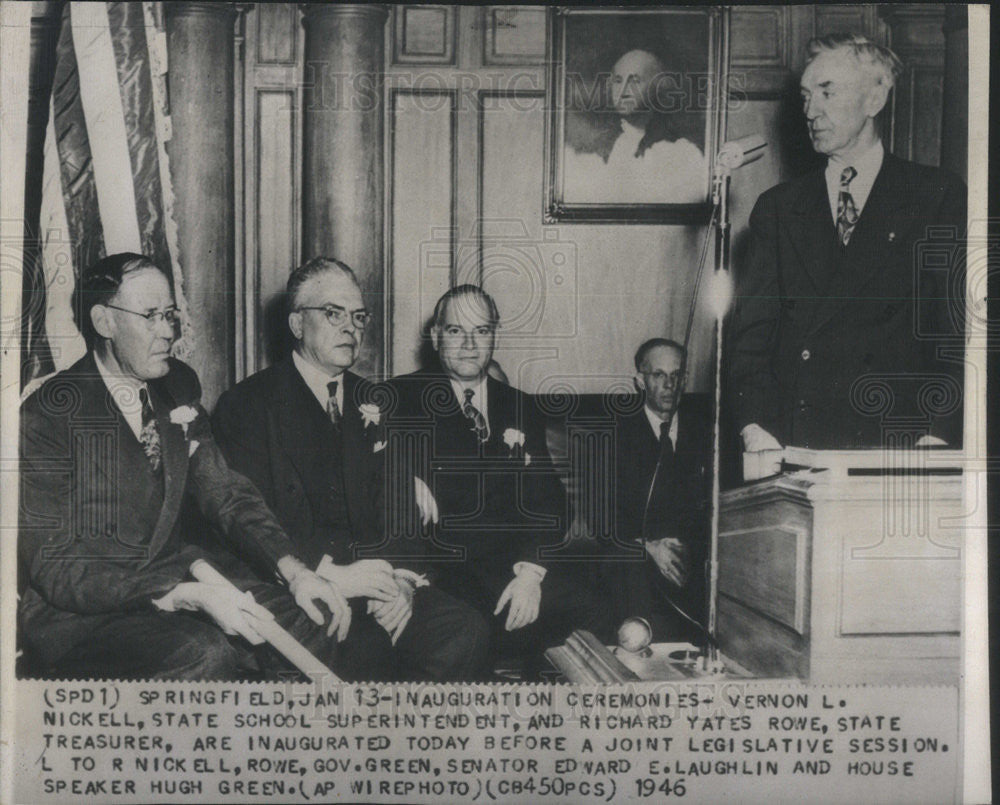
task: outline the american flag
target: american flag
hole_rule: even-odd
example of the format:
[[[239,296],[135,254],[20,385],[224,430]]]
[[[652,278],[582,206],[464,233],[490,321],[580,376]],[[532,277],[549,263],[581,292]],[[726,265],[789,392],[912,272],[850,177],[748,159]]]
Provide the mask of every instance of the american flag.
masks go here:
[[[71,299],[79,273],[105,254],[127,251],[146,253],[172,275],[176,300],[182,315],[182,336],[174,351],[182,356],[190,351],[190,327],[182,285],[167,147],[171,137],[167,77],[167,50],[161,3],[105,3],[73,2],[64,4],[55,52],[45,140],[40,214],[37,221],[26,220],[22,330],[22,388],[28,392],[42,376],[69,366],[85,352],[84,342],[74,322]]]

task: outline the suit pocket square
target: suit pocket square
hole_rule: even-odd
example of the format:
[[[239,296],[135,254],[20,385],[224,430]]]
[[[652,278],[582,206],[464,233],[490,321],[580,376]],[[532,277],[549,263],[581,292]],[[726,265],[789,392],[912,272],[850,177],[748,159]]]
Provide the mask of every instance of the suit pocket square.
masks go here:
[[[200,442],[196,440],[191,440],[188,445],[188,454],[189,458],[193,455],[200,445]]]
[[[382,440],[377,442],[373,446],[373,453],[379,452],[385,449],[386,445],[386,441]]]

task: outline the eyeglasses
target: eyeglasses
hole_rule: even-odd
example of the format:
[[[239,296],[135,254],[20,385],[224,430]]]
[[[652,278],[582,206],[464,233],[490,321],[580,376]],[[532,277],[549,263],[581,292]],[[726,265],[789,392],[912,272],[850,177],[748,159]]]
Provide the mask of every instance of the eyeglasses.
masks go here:
[[[685,375],[684,371],[676,371],[669,374],[661,371],[645,372],[646,377],[655,382],[662,385],[668,385],[672,388],[676,388],[683,380]]]
[[[296,311],[311,310],[322,311],[330,323],[335,326],[339,326],[345,324],[349,317],[356,329],[364,329],[372,318],[371,314],[366,310],[362,309],[349,311],[340,306],[332,304],[328,304],[321,306],[301,306]]]
[[[152,330],[161,322],[166,321],[172,326],[176,325],[180,320],[180,315],[179,310],[175,307],[168,308],[164,310],[156,310],[145,313],[131,310],[110,304],[105,304],[102,306],[114,309],[144,318],[146,320],[148,329]]]

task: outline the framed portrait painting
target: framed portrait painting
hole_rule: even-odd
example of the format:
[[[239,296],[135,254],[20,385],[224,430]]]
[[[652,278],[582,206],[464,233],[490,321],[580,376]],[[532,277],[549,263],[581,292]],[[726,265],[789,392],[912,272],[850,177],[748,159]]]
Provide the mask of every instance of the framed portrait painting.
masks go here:
[[[728,41],[728,13],[724,8],[691,6],[659,8],[556,7],[551,18],[544,218],[546,222],[700,223],[709,220],[712,161],[725,126],[725,96]]]

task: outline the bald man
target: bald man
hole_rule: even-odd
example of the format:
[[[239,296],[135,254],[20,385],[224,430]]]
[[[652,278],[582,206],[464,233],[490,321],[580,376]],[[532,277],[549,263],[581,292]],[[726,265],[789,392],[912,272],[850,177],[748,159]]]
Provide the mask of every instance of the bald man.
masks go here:
[[[706,196],[706,172],[704,156],[698,147],[686,139],[671,136],[670,114],[683,112],[684,102],[678,77],[668,74],[659,58],[648,50],[634,49],[626,52],[617,60],[611,72],[609,90],[611,107],[619,116],[620,131],[606,161],[596,154],[578,154],[570,148],[567,152],[564,192],[567,203],[690,203],[704,201]]]

